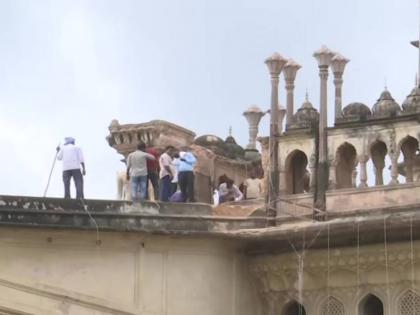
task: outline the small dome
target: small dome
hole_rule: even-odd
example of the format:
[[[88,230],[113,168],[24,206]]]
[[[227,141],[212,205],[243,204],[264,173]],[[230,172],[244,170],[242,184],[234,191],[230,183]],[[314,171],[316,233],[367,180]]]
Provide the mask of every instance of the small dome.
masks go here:
[[[235,139],[231,136],[227,136],[226,141],[214,135],[203,135],[195,139],[194,144],[199,145],[205,147],[213,152],[218,155],[226,157],[233,159],[242,158],[244,155],[244,149],[236,143]]]
[[[420,87],[415,87],[407,97],[405,100],[402,105],[403,111],[406,114],[416,113],[420,113]]]
[[[214,145],[224,143],[223,139],[214,135],[202,135],[204,136],[197,137],[194,141],[194,143],[200,145],[204,146],[209,145]]]
[[[227,157],[232,159],[243,158],[245,153],[244,149],[239,145],[236,142],[236,141],[233,136],[228,136],[225,141],[224,151],[223,155]]]
[[[372,115],[370,108],[366,105],[362,103],[358,102],[354,102],[349,104],[342,110],[342,115],[343,119],[352,119],[350,118],[357,119],[365,118]]]
[[[401,109],[399,105],[393,98],[390,92],[386,89],[381,93],[380,97],[374,105],[372,109],[372,114],[373,116],[378,118],[387,117],[392,117],[398,115],[401,111]]]
[[[319,118],[319,114],[317,110],[313,107],[312,103],[309,101],[307,95],[305,99],[305,100],[301,106],[293,116],[291,120],[292,120],[290,124],[287,127],[288,131],[290,129],[294,129],[309,128],[314,124],[318,122]]]
[[[234,137],[233,136],[229,136],[225,139],[225,143],[234,144],[236,145],[237,143]]]

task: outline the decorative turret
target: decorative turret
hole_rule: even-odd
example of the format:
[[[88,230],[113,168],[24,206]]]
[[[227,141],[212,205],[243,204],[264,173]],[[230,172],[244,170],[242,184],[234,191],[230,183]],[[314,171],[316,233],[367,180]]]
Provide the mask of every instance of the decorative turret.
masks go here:
[[[420,89],[417,85],[417,87],[415,87],[407,97],[403,103],[402,106],[403,110],[403,114],[409,114],[420,113]]]
[[[301,106],[293,116],[291,124],[287,126],[287,130],[299,129],[310,128],[318,123],[319,119],[319,115],[318,111],[314,108],[312,104],[308,98],[308,94],[305,95],[305,100]]]
[[[242,115],[246,118],[249,125],[249,142],[247,146],[247,149],[254,150],[256,149],[256,140],[258,133],[259,124],[261,119],[265,114],[258,106],[252,105],[254,106],[249,107]]]
[[[372,114],[374,118],[382,118],[393,117],[398,116],[401,111],[401,109],[399,105],[394,99],[389,91],[388,91],[386,87],[385,90],[381,93],[380,97],[374,105],[372,109]]]
[[[370,108],[366,105],[362,103],[358,102],[354,102],[349,104],[345,107],[344,108],[342,112],[341,117],[338,121],[342,120],[343,121],[363,121],[365,120],[372,115]]]

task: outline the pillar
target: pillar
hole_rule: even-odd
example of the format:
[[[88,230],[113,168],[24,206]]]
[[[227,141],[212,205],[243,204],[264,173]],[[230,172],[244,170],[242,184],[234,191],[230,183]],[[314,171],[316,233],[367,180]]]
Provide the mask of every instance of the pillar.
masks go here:
[[[333,72],[334,76],[335,94],[335,121],[337,121],[337,119],[341,117],[342,111],[342,88],[343,80],[342,78],[345,66],[349,61],[349,60],[338,53],[336,53],[332,59],[331,61],[331,65]]]
[[[256,150],[256,140],[258,133],[260,120],[265,114],[259,107],[255,106],[252,106],[246,110],[243,114],[243,115],[247,120],[248,124],[249,138],[249,142],[246,148],[252,150]]]
[[[332,190],[336,189],[337,185],[336,178],[336,172],[337,160],[332,157],[329,160],[329,189]]]
[[[302,67],[290,58],[284,67],[283,71],[285,80],[285,86],[287,95],[286,116],[286,126],[288,126],[291,122],[294,112],[294,86],[295,88],[294,82],[296,77],[297,71]]]
[[[367,176],[367,162],[369,158],[367,155],[362,155],[358,157],[358,159],[360,166],[360,182],[359,187],[361,188],[368,187],[367,182],[368,177]]]
[[[399,152],[394,152],[396,153],[390,153],[389,155],[391,159],[391,180],[389,184],[390,185],[395,185],[399,183],[398,178],[398,162]]]
[[[317,60],[319,69],[320,85],[320,106],[319,129],[319,146],[318,150],[319,154],[318,161],[317,187],[316,191],[317,191],[315,206],[319,209],[325,210],[326,204],[325,197],[325,193],[328,187],[328,182],[327,139],[327,135],[326,131],[327,125],[327,87],[328,71],[331,60],[334,55],[334,53],[326,47],[324,45],[321,49],[315,52],[314,56]]]
[[[275,216],[272,210],[273,208],[277,210],[277,204],[279,193],[279,144],[279,131],[278,96],[279,76],[287,60],[277,53],[274,53],[271,57],[267,58],[265,62],[269,70],[271,81],[271,102],[270,139],[269,137],[270,143],[269,147],[270,149],[270,181],[268,189],[269,189],[269,199],[268,216]]]

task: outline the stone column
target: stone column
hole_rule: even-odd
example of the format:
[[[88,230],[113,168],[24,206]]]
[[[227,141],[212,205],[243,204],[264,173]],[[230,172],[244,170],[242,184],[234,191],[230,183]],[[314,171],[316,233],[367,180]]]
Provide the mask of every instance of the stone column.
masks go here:
[[[418,153],[418,154],[414,156],[413,167],[413,181],[420,181],[420,153]]]
[[[252,106],[246,110],[243,114],[247,120],[249,127],[249,142],[246,148],[252,150],[256,150],[256,139],[258,134],[259,124],[261,119],[265,114],[259,107],[255,106]]]
[[[394,185],[399,184],[398,177],[398,162],[399,152],[394,152],[396,153],[390,153],[389,155],[391,159],[391,180],[389,183],[389,185]]]
[[[367,182],[367,169],[366,165],[369,158],[367,155],[362,155],[358,157],[358,158],[360,166],[360,182],[359,187],[361,188],[368,187]]]
[[[328,188],[328,165],[327,156],[328,152],[327,147],[327,136],[326,132],[327,124],[327,87],[328,71],[331,60],[334,54],[327,47],[323,46],[321,49],[315,52],[314,56],[317,60],[319,69],[320,85],[320,106],[319,129],[319,152],[317,182],[317,193],[315,206],[320,209],[325,209],[325,193]]]
[[[407,155],[406,159],[404,160],[406,175],[406,183],[413,182],[413,163],[415,154],[411,155]]]
[[[357,175],[358,173],[356,167],[352,172],[352,187],[356,188],[357,187],[356,178],[357,180]]]
[[[383,170],[385,166],[384,159],[385,157],[381,155],[377,152],[372,152],[372,156],[371,157],[373,162],[375,175],[375,186],[383,185]]]
[[[294,112],[294,87],[295,87],[294,83],[296,76],[297,71],[302,67],[293,60],[294,59],[289,59],[284,68],[285,87],[287,92],[287,96],[286,117],[286,126],[288,126],[291,122]]]
[[[287,60],[277,53],[274,53],[273,55],[265,60],[267,66],[271,77],[271,109],[270,132],[270,142],[269,146],[270,150],[270,181],[268,189],[269,189],[269,206],[268,213],[271,217],[276,214],[272,212],[271,208],[277,209],[277,203],[279,192],[279,159],[278,161],[279,153],[279,148],[278,144],[279,140],[279,128],[278,121],[279,123],[278,106],[279,103],[278,98],[278,94],[279,76]]]
[[[310,158],[309,165],[310,173],[311,171],[310,178],[310,182],[309,184],[310,188],[310,192],[314,192],[315,191],[316,181],[316,170],[317,172],[316,165],[316,158],[315,154],[312,154]]]
[[[417,147],[418,147],[417,143],[410,143],[406,142],[401,146],[401,150],[403,154],[405,171],[406,182],[413,182],[414,178],[414,174],[413,170],[414,166],[414,162],[416,155]]]
[[[333,72],[334,76],[335,94],[335,121],[337,121],[337,119],[341,117],[342,111],[342,88],[343,80],[342,78],[345,66],[349,61],[349,60],[344,57],[340,54],[336,53],[334,57],[332,58],[331,65]]]
[[[330,157],[329,160],[329,189],[332,190],[336,189],[337,185],[336,180],[336,172],[337,160],[332,157]]]

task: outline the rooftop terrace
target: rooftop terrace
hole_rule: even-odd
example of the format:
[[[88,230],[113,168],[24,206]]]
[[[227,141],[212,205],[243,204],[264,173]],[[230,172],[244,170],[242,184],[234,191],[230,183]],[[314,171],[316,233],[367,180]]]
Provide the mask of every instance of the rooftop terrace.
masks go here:
[[[225,216],[215,215],[211,205],[198,203],[161,203],[147,202],[142,206],[123,201],[107,200],[84,200],[14,196],[0,196],[0,226],[51,229],[95,230],[117,232],[147,233],[180,236],[196,236],[224,238],[245,242],[248,254],[259,254],[290,251],[292,242],[297,249],[309,245],[313,248],[319,248],[355,245],[357,233],[361,244],[383,243],[386,229],[386,242],[395,242],[412,239],[420,239],[420,203],[414,204],[356,211],[351,213],[347,211],[341,214],[334,212],[323,221],[315,221],[309,216],[285,216],[284,213],[276,218],[267,218],[261,210],[250,216]]]

